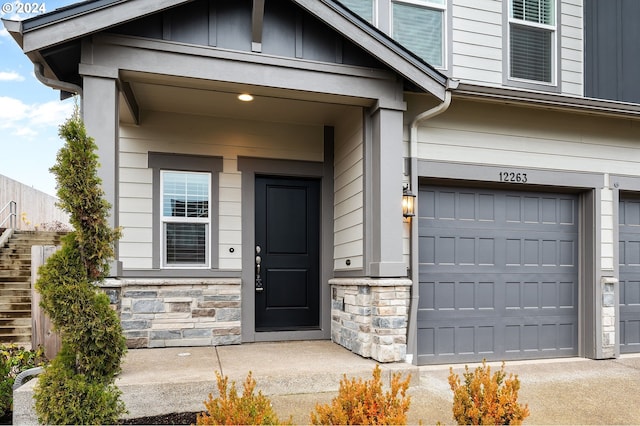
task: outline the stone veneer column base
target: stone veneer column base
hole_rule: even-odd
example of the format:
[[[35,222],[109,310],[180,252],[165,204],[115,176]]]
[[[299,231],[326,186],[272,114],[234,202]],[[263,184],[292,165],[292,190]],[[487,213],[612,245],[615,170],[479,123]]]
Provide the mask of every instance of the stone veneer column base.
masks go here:
[[[407,329],[411,287],[412,281],[406,278],[388,278],[378,279],[366,278],[336,278],[329,280],[332,294],[331,321],[331,332],[332,340],[359,355],[382,362],[404,361],[406,357]]]
[[[129,348],[144,348],[241,344],[241,278],[200,278],[184,279],[107,279],[101,286],[110,299],[112,306],[120,312],[122,327]]]

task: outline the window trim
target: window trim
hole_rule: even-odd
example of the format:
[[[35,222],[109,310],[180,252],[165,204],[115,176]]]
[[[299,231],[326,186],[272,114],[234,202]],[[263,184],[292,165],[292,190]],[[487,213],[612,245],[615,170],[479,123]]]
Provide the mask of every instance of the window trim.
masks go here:
[[[148,168],[152,169],[153,179],[153,209],[152,214],[153,218],[152,235],[153,246],[152,251],[152,268],[166,270],[210,270],[219,268],[219,174],[223,169],[223,157],[157,152],[148,152]],[[210,173],[209,227],[208,234],[209,238],[208,249],[209,262],[207,266],[168,266],[164,265],[163,255],[164,237],[162,215],[161,170],[172,171],[197,172]]]
[[[503,3],[504,7],[503,11],[506,18],[506,25],[503,26],[504,53],[503,84],[507,86],[521,87],[527,89],[560,92],[560,87],[559,66],[561,62],[560,54],[561,26],[559,8],[559,4],[560,0],[546,0],[553,2],[553,25],[545,24],[512,18],[513,2],[515,0],[510,0]],[[551,82],[532,80],[525,79],[511,76],[511,27],[515,25],[526,28],[531,28],[547,30],[551,31],[551,50],[550,54],[551,68]]]
[[[436,10],[442,12],[442,23],[441,42],[442,52],[441,57],[442,65],[437,65],[432,63],[423,58],[420,58],[438,70],[444,70],[448,69],[448,45],[447,41],[449,24],[448,19],[448,4],[450,0],[442,0],[443,4],[437,4],[436,1],[428,0],[388,0],[389,35],[392,39],[396,40],[393,36],[394,19],[393,14],[393,7],[395,3],[406,4],[420,7],[431,10]],[[407,47],[404,47],[408,50],[411,50]]]

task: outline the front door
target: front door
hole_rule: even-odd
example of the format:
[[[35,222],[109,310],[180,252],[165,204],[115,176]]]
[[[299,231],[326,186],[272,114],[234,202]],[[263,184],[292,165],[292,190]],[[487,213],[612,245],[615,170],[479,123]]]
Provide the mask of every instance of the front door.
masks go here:
[[[319,308],[320,291],[319,282],[320,183],[318,179],[289,178],[256,176],[255,195],[256,264],[255,269],[255,331],[275,331],[315,329],[320,327]]]

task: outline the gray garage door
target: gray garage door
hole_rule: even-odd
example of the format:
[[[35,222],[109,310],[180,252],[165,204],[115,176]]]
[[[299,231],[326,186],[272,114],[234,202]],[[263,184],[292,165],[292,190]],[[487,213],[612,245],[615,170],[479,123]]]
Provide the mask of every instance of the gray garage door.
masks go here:
[[[621,198],[619,206],[619,250],[620,268],[619,273],[620,285],[619,290],[620,312],[620,353],[627,353],[640,352],[640,198]]]
[[[420,278],[418,328],[418,363],[424,364],[494,360],[529,359],[577,355],[578,305],[578,218],[577,195],[424,186],[419,191],[419,222]]]

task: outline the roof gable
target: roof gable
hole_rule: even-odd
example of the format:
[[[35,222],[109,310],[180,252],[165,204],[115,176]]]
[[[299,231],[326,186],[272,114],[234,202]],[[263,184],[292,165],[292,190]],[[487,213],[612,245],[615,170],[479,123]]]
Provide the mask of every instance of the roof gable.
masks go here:
[[[303,11],[302,16],[305,21],[305,30],[315,25],[312,31],[305,32],[304,36],[316,34],[312,50],[306,45],[304,52],[299,44],[294,46],[293,57],[328,62],[341,62],[354,65],[379,67],[383,65],[401,76],[419,89],[430,93],[443,100],[447,78],[404,48],[333,0],[292,0],[288,3],[278,1],[273,3],[263,0],[236,0],[229,2],[218,0],[89,0],[20,22],[18,27],[14,21],[5,21],[5,25],[27,54],[32,58],[42,55],[46,56],[60,46],[69,46],[69,42],[97,32],[130,30],[134,34],[149,38],[151,34],[139,34],[142,28],[155,34],[154,38],[240,50],[248,50],[273,55],[284,55],[279,51],[268,51],[276,46],[287,49],[286,43],[263,45],[263,39],[272,36],[291,40],[300,35],[294,21],[281,19],[288,8]],[[248,36],[252,36],[248,42],[240,36],[237,26],[214,32],[205,29],[214,22],[203,7],[212,3],[225,14],[225,8],[232,4],[234,8],[250,8],[243,31]],[[172,27],[167,35],[167,27],[160,25],[155,31],[151,27],[150,22],[161,20],[165,14],[186,16],[194,25]],[[262,31],[269,19],[269,11],[281,8],[275,22],[271,22],[271,28],[278,26],[279,35]],[[343,40],[340,51],[336,53],[335,34]],[[218,34],[227,40],[212,40],[212,34]],[[219,18],[214,25],[224,25],[227,21]],[[288,29],[293,36],[282,36]],[[146,25],[135,25],[144,21]]]

